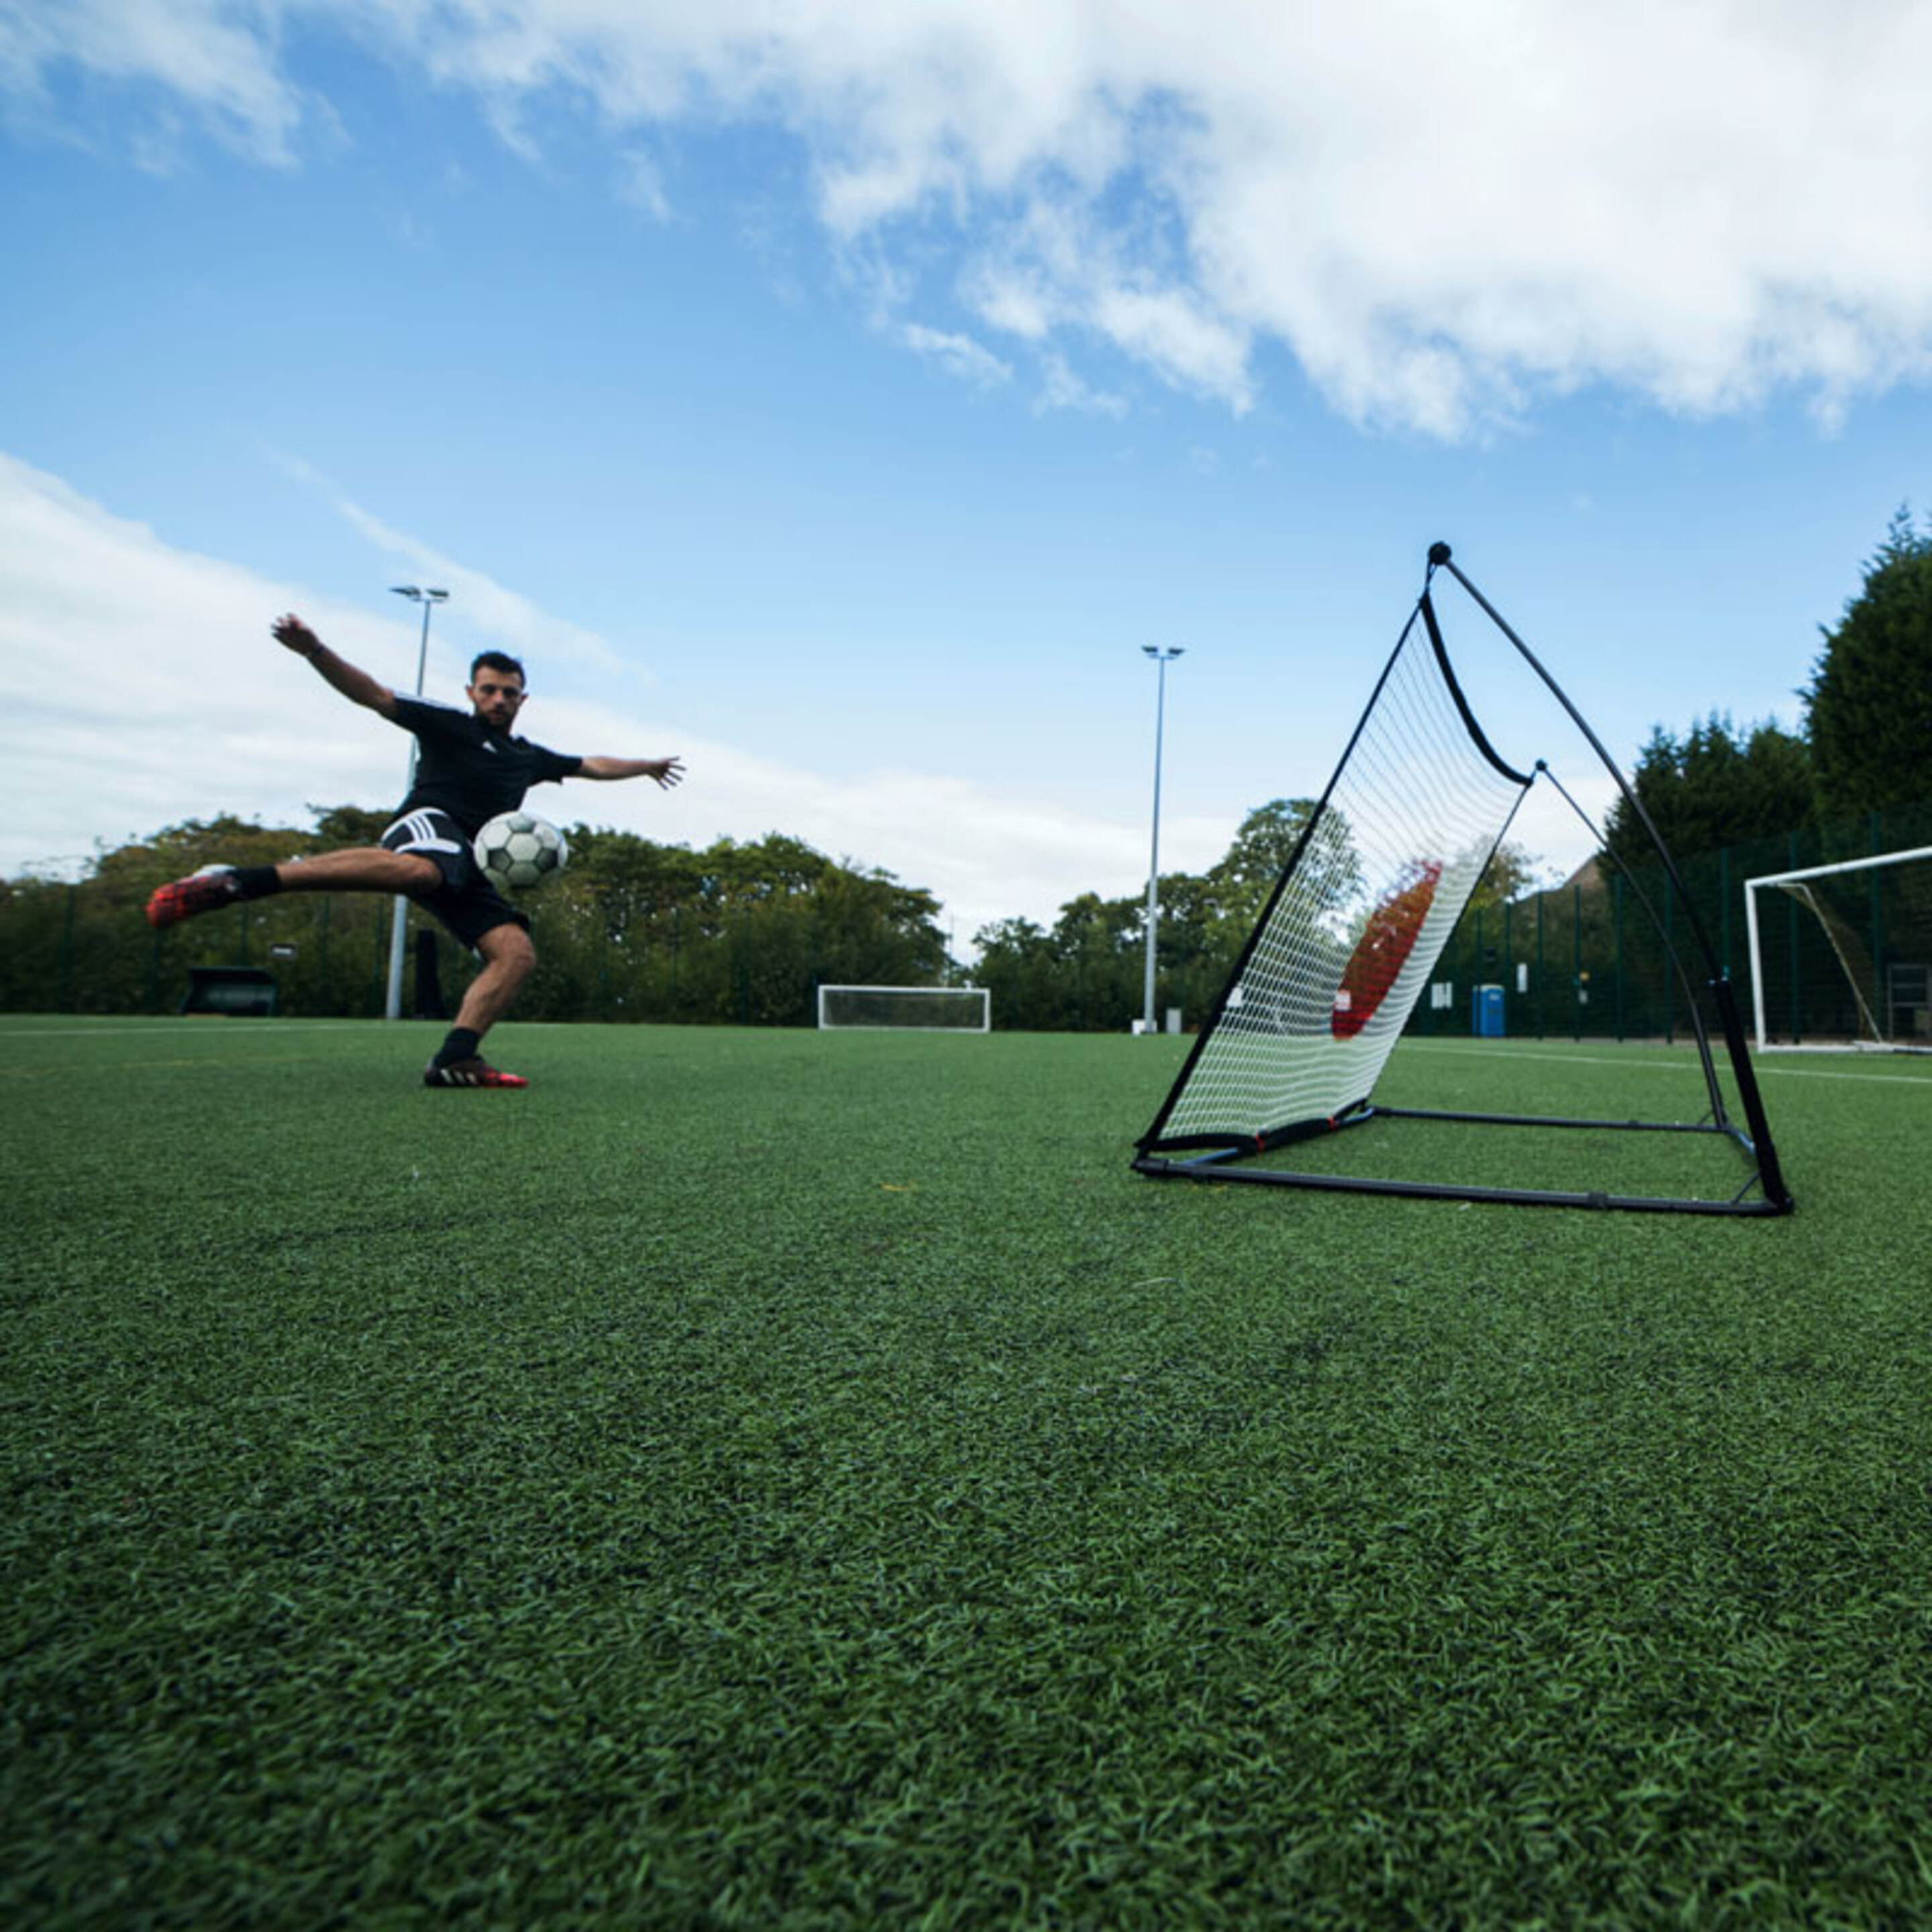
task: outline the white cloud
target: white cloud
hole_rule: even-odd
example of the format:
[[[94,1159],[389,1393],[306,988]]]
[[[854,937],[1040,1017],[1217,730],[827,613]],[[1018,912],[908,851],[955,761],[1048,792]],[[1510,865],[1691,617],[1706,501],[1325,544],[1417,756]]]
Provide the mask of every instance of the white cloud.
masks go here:
[[[1010,382],[1012,374],[1010,366],[969,337],[910,323],[902,330],[902,340],[917,353],[937,364],[950,376],[980,388],[994,388]]]
[[[1052,353],[1042,358],[1042,382],[1034,407],[1037,415],[1061,410],[1120,419],[1126,415],[1130,404],[1124,394],[1094,388],[1069,367],[1062,356]]]
[[[224,808],[305,820],[304,803],[388,794],[400,783],[406,748],[392,729],[356,713],[337,731],[320,734],[295,699],[304,668],[269,638],[268,623],[296,604],[352,657],[388,676],[414,666],[413,633],[401,614],[389,625],[216,560],[170,548],[144,526],[116,518],[44,473],[0,455],[0,752],[9,774],[10,811],[0,838],[0,870],[68,854]]]
[[[491,645],[515,654],[530,652],[610,676],[626,668],[617,655],[602,638],[541,609],[529,599],[484,574],[448,556],[423,540],[393,529],[344,493],[304,460],[275,452],[272,458],[286,473],[326,498],[336,513],[380,553],[391,559],[400,574],[410,582],[447,590],[460,602],[472,628],[488,632]]]
[[[582,100],[626,152],[640,130],[664,142],[688,118],[757,118],[789,128],[810,150],[822,219],[844,240],[884,248],[905,226],[950,238],[952,290],[986,322],[1068,358],[1094,333],[1168,382],[1246,407],[1257,345],[1285,344],[1339,410],[1448,436],[1583,384],[1609,381],[1690,412],[1736,409],[1785,384],[1807,391],[1826,422],[1858,394],[1932,374],[1932,130],[1922,94],[1932,64],[1932,8],[1920,0],[1642,0],[1594,9],[1561,0],[1362,0],[1345,12],[1313,0],[929,0],[914,8],[892,0],[494,0],[488,8],[426,0],[74,0],[0,16],[0,88],[45,111],[46,76],[68,62],[158,95],[152,126],[188,113],[263,160],[282,160],[322,113],[282,49],[293,24],[322,18],[477,99],[494,125],[526,146],[525,112],[540,94]],[[626,190],[658,206],[650,170]]]
[[[144,525],[117,517],[46,473],[0,454],[0,757],[9,775],[10,812],[0,826],[0,877],[217,812],[306,825],[310,803],[386,806],[399,797],[408,754],[402,734],[333,694],[268,635],[274,616],[295,607],[350,659],[398,685],[413,681],[418,634],[412,608],[383,613],[338,604],[229,562],[172,548]],[[621,703],[546,698],[540,683],[524,722],[531,736],[571,751],[685,758],[689,781],[668,794],[646,783],[570,787],[555,814],[696,846],[782,831],[863,868],[880,867],[938,895],[962,948],[982,923],[1016,914],[1050,923],[1059,904],[1084,890],[1131,893],[1144,878],[1143,831],[941,773],[890,766],[837,778],[655,724],[646,742]],[[583,633],[494,586],[521,628],[500,627],[514,644],[533,638],[545,657]],[[1173,866],[1205,865],[1225,846],[1231,827],[1179,818],[1166,831]],[[416,550],[424,580],[454,584],[476,598],[490,580],[448,560]],[[433,644],[428,690],[456,698],[464,665]]]
[[[646,786],[603,788],[590,800],[574,793],[572,807],[586,818],[656,839],[703,845],[723,832],[745,839],[780,830],[861,868],[878,867],[938,894],[961,951],[982,925],[1019,915],[1050,927],[1060,905],[1085,891],[1120,897],[1145,890],[1147,830],[1079,815],[950,776],[903,767],[884,767],[836,780],[715,743],[667,736],[663,747],[629,746],[622,718],[601,706],[562,702],[544,708],[542,725],[564,742],[628,752],[680,751],[690,764],[692,781],[668,796]],[[1216,821],[1177,815],[1163,821],[1163,871],[1205,866],[1224,850],[1234,828]]]
[[[661,164],[655,156],[635,149],[625,152],[617,157],[618,171],[616,190],[619,198],[640,211],[654,223],[668,224],[673,219],[674,211]]]
[[[1207,304],[1186,292],[1172,290],[1110,287],[1096,292],[1090,310],[1093,325],[1129,355],[1146,363],[1171,382],[1223,400],[1239,414],[1249,409],[1253,396],[1247,370],[1248,332],[1216,315]]]
[[[266,163],[286,162],[305,110],[302,90],[280,72],[272,17],[218,0],[64,0],[60,6],[10,5],[0,10],[0,90],[38,116],[50,111],[44,82],[50,73],[69,63],[112,80],[159,89],[169,104],[148,122],[137,154],[145,165],[165,169],[173,159],[176,103],[201,118],[228,143]]]

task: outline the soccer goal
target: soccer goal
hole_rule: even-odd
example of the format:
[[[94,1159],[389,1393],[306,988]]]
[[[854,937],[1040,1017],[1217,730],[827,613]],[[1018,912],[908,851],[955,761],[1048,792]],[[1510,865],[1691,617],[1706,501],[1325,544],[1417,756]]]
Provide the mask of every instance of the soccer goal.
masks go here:
[[[987,989],[975,987],[820,986],[818,995],[818,1026],[823,1030],[879,1030],[984,1033],[990,1030],[990,997]]]
[[[1756,1045],[1760,1051],[1811,1047],[1932,1052],[1932,848],[1920,848],[1753,878],[1744,886]]]
[[[1547,670],[1438,544],[1430,549],[1423,590],[1330,778],[1177,1080],[1139,1144],[1134,1166],[1146,1174],[1469,1200],[1746,1215],[1780,1214],[1792,1205],[1779,1168],[1732,989],[1655,827],[1601,742]],[[1624,879],[1683,992],[1696,1050],[1694,1118],[1609,1120],[1546,1112],[1448,1112],[1385,1103],[1378,1093],[1390,1057],[1485,869],[1533,784],[1545,776],[1598,838],[1602,837],[1541,759],[1528,770],[1501,755],[1476,718],[1452,664],[1432,589],[1442,571],[1539,676],[1616,782],[1670,879],[1702,964],[1694,976],[1634,874]],[[1310,1154],[1295,1168],[1270,1160],[1281,1149],[1344,1132],[1416,1138],[1408,1122],[1430,1122],[1430,1161],[1440,1163],[1445,1127],[1604,1130],[1569,1144],[1586,1160],[1622,1171],[1629,1163],[1599,1150],[1627,1132],[1723,1136],[1742,1161],[1718,1161],[1718,1179],[1694,1193],[1668,1156],[1654,1164],[1670,1192],[1617,1186],[1542,1186],[1369,1175]],[[1697,996],[1701,976],[1744,1122],[1732,1120]],[[1489,1168],[1536,1174],[1546,1163],[1513,1156]]]

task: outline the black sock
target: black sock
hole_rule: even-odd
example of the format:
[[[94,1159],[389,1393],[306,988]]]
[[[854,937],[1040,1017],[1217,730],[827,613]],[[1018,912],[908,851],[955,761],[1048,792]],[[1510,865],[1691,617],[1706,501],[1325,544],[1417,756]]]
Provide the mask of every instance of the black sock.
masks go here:
[[[236,867],[234,875],[238,896],[245,900],[253,900],[278,893],[284,889],[275,866]]]
[[[435,1056],[433,1064],[440,1066],[478,1057],[482,1036],[472,1030],[452,1027]]]

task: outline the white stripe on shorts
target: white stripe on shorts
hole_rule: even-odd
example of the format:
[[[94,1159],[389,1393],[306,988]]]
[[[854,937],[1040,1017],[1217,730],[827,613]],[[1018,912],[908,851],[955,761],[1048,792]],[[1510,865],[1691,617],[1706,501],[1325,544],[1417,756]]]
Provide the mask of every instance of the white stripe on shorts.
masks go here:
[[[444,815],[425,809],[405,814],[386,829],[380,842],[392,850],[412,851],[459,852],[465,849],[464,845],[444,836],[438,821]],[[391,846],[390,838],[400,830],[407,835],[401,844]]]

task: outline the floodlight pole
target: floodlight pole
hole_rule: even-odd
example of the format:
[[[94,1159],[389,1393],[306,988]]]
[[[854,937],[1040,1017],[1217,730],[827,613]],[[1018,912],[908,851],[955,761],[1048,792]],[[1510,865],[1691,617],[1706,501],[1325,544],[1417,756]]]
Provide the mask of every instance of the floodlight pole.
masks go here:
[[[400,894],[394,900],[385,1017],[392,1021],[400,1018],[408,900]],[[427,648],[432,610],[436,604],[448,600],[448,590],[406,585],[392,586],[392,592],[422,605],[422,622],[415,693],[418,698],[422,695],[426,673]],[[416,763],[416,743],[412,736],[404,796],[413,788]]]
[[[1154,762],[1152,842],[1148,899],[1143,1032],[1150,1034],[1156,1032],[1156,974],[1160,818],[1165,678],[1168,663],[1184,653],[1184,647],[1143,646],[1144,654],[1157,665],[1156,728]]]

